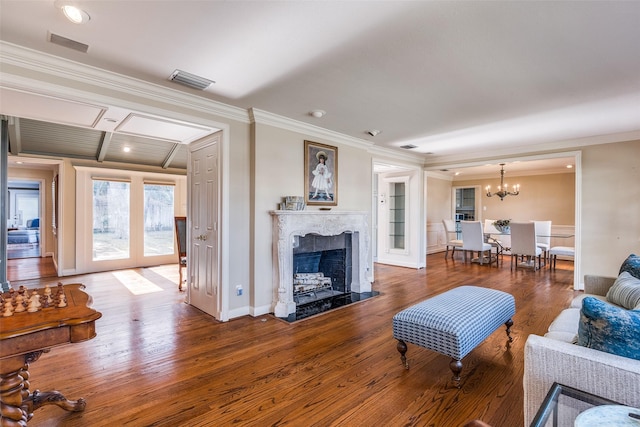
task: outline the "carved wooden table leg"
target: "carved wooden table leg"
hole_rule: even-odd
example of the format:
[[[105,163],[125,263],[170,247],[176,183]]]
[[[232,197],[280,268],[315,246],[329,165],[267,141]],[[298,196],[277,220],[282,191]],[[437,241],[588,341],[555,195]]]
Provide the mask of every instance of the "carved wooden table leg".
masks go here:
[[[42,353],[50,351],[45,349],[2,360],[2,372],[0,376],[0,408],[1,418],[0,423],[1,427],[27,426],[27,422],[33,417],[33,412],[40,407],[51,404],[56,405],[68,411],[78,412],[84,410],[87,402],[81,398],[76,401],[67,400],[59,391],[44,392],[36,391],[30,392],[30,383],[29,364],[38,360]]]
[[[10,372],[3,372],[0,376],[0,403],[1,427],[27,426],[27,413],[22,409],[23,399],[22,394],[23,386],[23,378],[20,374],[23,369],[19,368]]]
[[[23,385],[22,394],[23,398],[22,409],[27,413],[27,420],[32,419],[34,410],[46,405],[55,405],[65,410],[73,412],[79,412],[84,410],[86,406],[86,402],[82,397],[76,401],[66,399],[59,391],[40,392],[38,389],[32,392],[29,391],[30,384],[28,380],[30,376],[28,370],[29,364],[36,361],[43,352],[48,352],[48,349],[40,352],[28,353],[25,357],[25,364],[20,374],[23,379]]]

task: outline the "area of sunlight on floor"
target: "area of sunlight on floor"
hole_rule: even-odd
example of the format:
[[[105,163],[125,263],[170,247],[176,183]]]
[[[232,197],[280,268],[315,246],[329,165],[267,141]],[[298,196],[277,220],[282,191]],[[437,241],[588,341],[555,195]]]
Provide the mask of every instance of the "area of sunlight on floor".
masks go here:
[[[134,295],[139,295],[163,291],[163,289],[150,281],[138,273],[132,270],[123,270],[119,271],[115,271],[112,273],[115,277],[118,280]]]

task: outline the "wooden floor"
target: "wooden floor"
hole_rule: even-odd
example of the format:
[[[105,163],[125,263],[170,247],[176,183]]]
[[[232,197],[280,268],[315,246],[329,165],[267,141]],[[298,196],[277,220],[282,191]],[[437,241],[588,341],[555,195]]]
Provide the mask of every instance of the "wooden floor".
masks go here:
[[[56,277],[57,274],[55,266],[51,257],[32,257],[28,258],[23,258],[7,259],[7,280],[11,283],[24,281],[30,279],[47,278]]]
[[[254,318],[248,316],[221,323],[183,302],[185,296],[177,291],[178,271],[176,265],[130,270],[124,282],[135,283],[143,290],[145,279],[158,286],[158,292],[134,295],[112,273],[14,282],[35,287],[51,283],[84,283],[103,317],[97,321],[97,337],[87,342],[54,348],[31,366],[31,389],[57,389],[73,400],[83,396],[88,402],[84,413],[68,413],[53,405],[37,410],[29,426],[457,426],[478,418],[496,427],[523,425],[523,346],[529,334],[543,334],[552,320],[572,299],[573,264],[559,260],[557,271],[510,270],[508,259],[499,269],[444,259],[442,253],[427,256],[427,269],[418,270],[376,264],[373,289],[382,293],[377,297],[291,324],[267,315]],[[391,319],[396,312],[433,295],[460,285],[475,285],[507,291],[515,296],[517,309],[512,330],[514,341],[509,347],[502,327],[463,359],[462,388],[451,388],[449,358],[408,343],[410,370],[404,370],[392,336]]]

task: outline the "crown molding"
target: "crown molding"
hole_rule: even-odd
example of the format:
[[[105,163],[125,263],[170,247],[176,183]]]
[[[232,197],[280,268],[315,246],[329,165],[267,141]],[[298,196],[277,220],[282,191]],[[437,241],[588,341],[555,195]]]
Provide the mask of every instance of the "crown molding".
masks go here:
[[[93,67],[10,43],[0,41],[0,65],[10,65],[60,79],[75,81],[84,86],[88,84],[113,91],[121,92],[130,96],[136,96],[154,103],[162,103],[198,111],[206,116],[215,115],[225,118],[245,123],[250,123],[247,110],[161,86],[156,84]],[[51,90],[56,91],[54,86],[63,87],[48,81],[44,82],[34,79],[30,79],[18,74],[9,74],[4,67],[0,73],[0,85],[11,88],[33,92],[38,91],[43,94],[52,95]],[[87,92],[80,89],[74,89],[64,86],[64,91],[60,91],[54,95],[81,95]],[[91,98],[95,102],[95,95]]]
[[[431,156],[425,157],[424,166],[430,168],[434,168],[440,166],[447,166],[453,164],[465,163],[470,161],[477,165],[490,161],[494,162],[500,159],[517,158],[554,153],[595,145],[626,142],[640,140],[640,131],[626,132],[593,136],[549,142],[533,146],[518,146],[511,148],[479,152],[471,152],[457,155],[443,156]]]
[[[308,135],[314,137],[326,139],[366,150],[373,144],[371,142],[356,138],[333,131],[303,122],[299,121],[255,108],[250,108],[249,113],[250,119],[252,123],[268,125],[287,130]]]
[[[268,125],[287,130],[308,135],[311,137],[321,138],[366,150],[373,155],[400,160],[407,161],[415,165],[422,165],[424,159],[420,156],[410,154],[400,153],[390,149],[378,147],[373,143],[369,141],[353,137],[323,128],[255,108],[251,108],[249,111],[251,122]]]

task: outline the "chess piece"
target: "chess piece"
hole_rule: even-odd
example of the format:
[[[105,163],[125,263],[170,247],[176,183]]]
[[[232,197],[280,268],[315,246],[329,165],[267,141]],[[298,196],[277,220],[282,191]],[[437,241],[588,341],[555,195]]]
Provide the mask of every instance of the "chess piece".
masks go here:
[[[67,306],[67,301],[65,295],[63,291],[59,296],[59,300],[57,306],[58,308],[62,308]]]
[[[16,313],[22,312],[25,311],[24,300],[24,298],[22,294],[20,293],[19,292],[15,299],[16,305],[14,311]]]
[[[8,299],[4,302],[3,317],[8,317],[12,316],[14,311],[12,301]]]
[[[31,295],[29,299],[29,301],[27,311],[31,313],[36,312],[41,309],[40,296],[41,295],[38,295],[37,291],[34,290]]]
[[[43,294],[42,308],[46,308],[50,307],[53,303],[53,299],[51,295],[52,293],[51,289],[49,285],[46,285]]]

